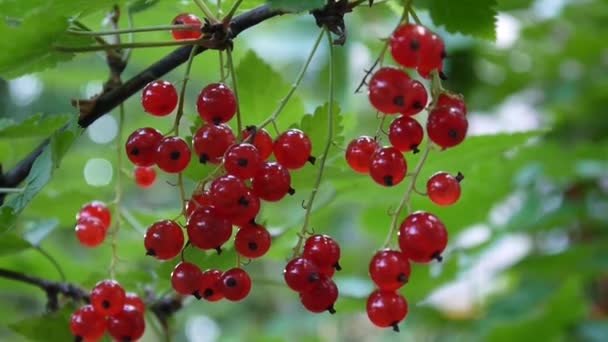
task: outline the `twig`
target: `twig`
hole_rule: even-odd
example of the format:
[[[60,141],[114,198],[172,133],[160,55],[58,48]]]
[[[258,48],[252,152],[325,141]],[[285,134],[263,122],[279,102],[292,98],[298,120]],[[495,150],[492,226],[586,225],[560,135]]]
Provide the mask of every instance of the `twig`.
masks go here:
[[[122,29],[102,31],[98,32],[94,31],[82,30],[75,30],[71,29],[67,30],[68,33],[76,35],[95,36],[114,35],[135,33],[150,32],[161,31],[178,30],[182,31],[191,30],[195,30],[200,29],[200,26],[192,25],[165,25],[163,26],[157,26],[136,28]]]

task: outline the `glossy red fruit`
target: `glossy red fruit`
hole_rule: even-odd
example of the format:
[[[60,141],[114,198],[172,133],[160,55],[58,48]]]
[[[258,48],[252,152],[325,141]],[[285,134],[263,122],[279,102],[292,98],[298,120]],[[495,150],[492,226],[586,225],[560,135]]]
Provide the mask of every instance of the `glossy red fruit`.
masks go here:
[[[184,170],[188,165],[191,159],[191,152],[189,147],[185,141],[180,137],[164,137],[161,141],[157,149],[157,165],[162,170],[169,173],[178,173]]]
[[[417,114],[423,110],[426,106],[428,102],[428,94],[423,84],[416,80],[410,80],[408,86],[406,90],[405,99],[405,105],[401,112],[404,115],[408,116],[412,116]]]
[[[273,142],[272,138],[268,132],[264,129],[258,129],[254,126],[250,126],[241,132],[241,138],[243,142],[249,143],[254,145],[257,149],[260,155],[260,159],[263,161],[267,160],[273,152]]]
[[[429,115],[426,127],[429,138],[436,144],[444,148],[447,148],[455,146],[459,144],[465,139],[468,128],[468,122],[466,117],[462,111],[454,107],[436,107]]]
[[[212,302],[218,301],[224,298],[222,291],[222,283],[221,278],[223,273],[219,270],[215,269],[210,269],[203,272],[201,280],[199,287],[199,293],[203,299]]]
[[[205,125],[198,129],[193,138],[193,148],[201,163],[206,164],[206,163],[217,164],[221,163],[223,156],[228,148],[235,143],[235,137],[230,127],[224,124],[216,125],[210,124],[212,125]]]
[[[144,128],[140,128],[134,131],[128,138],[125,146],[127,155],[130,161],[137,166],[146,167],[152,166],[156,163],[157,155],[157,148],[160,142],[163,138],[162,133],[153,128],[146,127]]]
[[[314,164],[315,158],[311,156],[312,146],[310,139],[306,135],[305,133],[298,129],[290,129],[278,136],[275,141],[273,149],[274,154],[278,163],[291,170],[301,169],[307,162]]]
[[[225,175],[215,179],[211,184],[209,188],[209,193],[218,215],[226,218],[231,219],[237,214],[240,208],[249,206],[249,203],[245,197],[248,189],[244,182],[240,179],[232,175]]]
[[[187,223],[187,231],[188,237],[192,245],[203,250],[208,250],[215,249],[219,253],[221,253],[221,246],[227,241],[228,241],[232,233],[232,225],[229,219],[219,217],[215,211],[215,210],[208,208],[198,208],[190,216]]]
[[[374,255],[369,266],[369,274],[376,285],[382,290],[394,291],[406,284],[410,276],[411,270],[408,259],[399,251],[389,250],[381,250]]]
[[[327,235],[322,235],[319,234],[308,237],[304,245],[302,256],[314,262],[320,269],[332,267],[338,270],[342,270],[339,264],[340,254],[340,248],[338,243],[334,239]]]
[[[126,296],[125,290],[123,288],[119,283],[113,280],[105,280],[98,282],[91,292],[90,299],[91,303],[95,310],[95,311],[104,316],[116,314],[121,311],[124,305]]]
[[[431,177],[427,182],[427,193],[431,201],[441,206],[448,206],[454,204],[460,198],[461,192],[460,182],[464,179],[464,176],[460,173],[455,177],[445,172],[438,172]]]
[[[178,94],[173,84],[163,80],[159,80],[148,83],[143,90],[141,102],[145,111],[151,115],[161,117],[169,115],[176,107],[178,103]]]
[[[417,120],[407,116],[401,116],[393,121],[390,126],[388,135],[391,145],[400,151],[403,152],[413,151],[415,153],[419,152],[418,148],[422,141],[424,135],[423,128]]]
[[[165,220],[154,223],[150,226],[147,231],[144,238],[144,245],[146,250],[146,254],[154,257],[160,260],[169,260],[179,255],[184,245],[184,235],[181,227],[176,222],[169,220]]]
[[[383,147],[375,152],[370,160],[370,175],[375,182],[383,186],[387,186],[388,187],[397,185],[404,179],[407,172],[407,164],[405,159],[400,151],[393,147]]]
[[[334,305],[338,297],[338,289],[335,283],[330,278],[323,276],[310,290],[300,293],[300,301],[307,310],[314,313],[319,313],[327,311],[333,314],[336,312]]]
[[[434,259],[441,261],[442,259],[441,254],[444,250],[447,244],[448,234],[444,224],[435,215],[425,212],[419,211],[409,215],[401,224],[399,231],[399,245],[401,250],[406,257],[412,261],[422,263],[427,263]]]
[[[251,289],[251,280],[247,272],[240,268],[233,268],[225,272],[224,272],[221,278],[221,291],[225,298],[231,301],[239,301],[245,298],[249,293]]]
[[[297,292],[303,292],[311,290],[321,279],[320,269],[315,263],[308,259],[302,257],[298,257],[288,262],[284,270],[284,278],[287,285],[293,290]]]
[[[197,110],[200,117],[207,123],[216,125],[227,122],[234,116],[237,110],[237,105],[236,98],[232,90],[224,84],[220,83],[214,83],[207,86],[200,92],[197,102]]]
[[[150,167],[136,167],[134,170],[134,175],[135,181],[138,186],[142,188],[148,188],[154,184],[156,179],[156,172],[154,168]]]
[[[201,37],[202,33],[201,29],[202,27],[202,23],[200,19],[196,15],[187,13],[182,13],[175,17],[172,22],[172,25],[182,25],[195,26],[199,27],[198,29],[180,30],[175,29],[171,31],[172,35],[175,40],[196,39]]]
[[[125,300],[125,304],[123,305],[129,305],[133,306],[136,310],[142,314],[146,313],[145,312],[145,304],[141,298],[136,294],[132,292],[127,292],[126,295]]]
[[[186,205],[186,217],[189,218],[192,213],[197,209],[200,208],[213,206],[213,201],[208,191],[202,192],[204,193],[193,194],[191,198]]]
[[[106,234],[106,230],[103,225],[101,220],[95,217],[91,216],[81,217],[76,225],[75,230],[77,238],[82,245],[88,247],[95,247],[101,244],[105,240]]]
[[[433,33],[421,25],[413,24],[405,24],[394,31],[390,38],[390,50],[393,57],[397,63],[407,68],[415,68],[419,65],[421,58],[420,52],[427,49],[423,46],[429,43],[427,42]]]
[[[370,80],[369,85],[369,90],[368,95],[370,102],[375,109],[385,114],[396,114],[406,110],[406,95],[407,91],[411,86],[410,77],[404,72],[398,69],[389,67],[383,67],[374,74]]]
[[[418,65],[418,71],[421,76],[427,78],[433,70],[437,69],[442,72],[443,66],[443,61],[446,56],[445,45],[442,39],[437,34],[432,33],[429,35],[425,36],[419,53],[420,57]]]
[[[283,166],[275,162],[267,162],[262,164],[262,165],[252,180],[252,187],[254,192],[260,199],[271,202],[275,202],[281,200],[286,194],[294,194],[295,190],[291,188],[291,177],[289,171]]]
[[[100,314],[95,311],[92,305],[84,305],[72,314],[70,322],[70,329],[72,333],[77,339],[89,341],[95,341],[99,339],[104,335],[106,328],[106,321],[103,315]]]
[[[232,225],[242,226],[246,225],[251,222],[254,221],[259,212],[261,207],[261,203],[260,199],[251,189],[247,189],[243,197],[239,202],[239,205],[231,218]]]
[[[129,305],[125,305],[119,313],[108,318],[107,325],[108,323],[108,331],[115,341],[135,341],[141,338],[145,331],[145,322],[144,315],[133,306]]]
[[[253,259],[263,256],[269,249],[271,245],[271,236],[264,226],[256,224],[249,224],[240,228],[235,237],[235,250],[244,257]]]
[[[467,109],[466,104],[464,100],[461,96],[454,94],[445,93],[441,93],[438,98],[437,103],[437,107],[451,107],[459,109],[463,114],[467,115]]]
[[[381,147],[374,138],[367,136],[361,136],[351,141],[347,147],[345,155],[345,158],[349,166],[355,171],[362,174],[366,174],[369,173],[370,160],[373,153]]]
[[[254,177],[262,164],[262,160],[258,151],[254,145],[247,143],[242,143],[240,144],[231,146],[226,152],[224,158],[224,165],[226,172],[244,180]]]
[[[79,212],[76,217],[77,221],[85,217],[93,217],[97,218],[101,221],[105,231],[111,226],[111,213],[108,207],[103,202],[99,201],[93,201],[88,203],[81,207]]]
[[[176,266],[171,274],[171,281],[173,289],[178,293],[184,295],[192,295],[199,299],[202,297],[198,291],[202,277],[202,272],[197,265],[183,261],[176,265]]]
[[[379,327],[392,327],[394,331],[398,332],[399,330],[398,324],[406,318],[408,311],[408,304],[404,297],[393,291],[389,291],[377,290],[370,295],[367,302],[367,313],[370,320],[373,324]]]

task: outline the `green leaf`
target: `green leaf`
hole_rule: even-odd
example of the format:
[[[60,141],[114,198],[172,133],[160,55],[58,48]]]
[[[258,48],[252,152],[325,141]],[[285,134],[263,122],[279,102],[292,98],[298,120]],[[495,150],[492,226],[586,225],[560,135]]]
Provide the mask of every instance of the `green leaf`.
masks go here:
[[[318,8],[322,8],[326,2],[323,0],[309,0],[305,1],[299,0],[268,0],[268,4],[273,8],[280,9],[292,12],[298,12],[312,10]]]
[[[463,0],[459,1],[447,0],[429,0],[429,8],[431,17],[436,25],[445,27],[448,32],[455,33],[460,33],[494,41],[496,37],[496,19],[497,13],[496,8],[497,4],[497,0]]]
[[[68,325],[70,316],[73,309],[68,306],[60,311],[39,316],[36,316],[14,323],[7,325],[11,330],[27,338],[32,341],[71,341],[75,338],[71,334]]]
[[[4,234],[0,240],[0,257],[17,253],[32,247],[30,243],[22,238],[14,234]]]
[[[34,246],[39,246],[42,241],[52,232],[58,227],[59,223],[58,219],[49,219],[51,220],[36,221],[30,222],[26,225],[24,233],[24,239]]]
[[[17,122],[13,119],[5,118],[0,119],[0,138],[21,138],[44,137],[48,136],[68,122],[73,115],[68,114],[60,115],[45,116],[40,113],[31,116],[21,122]]]
[[[312,156],[320,156],[323,152],[329,136],[328,124],[329,114],[329,103],[325,103],[324,105],[317,107],[312,115],[304,115],[298,128],[305,132],[312,142]],[[333,143],[339,146],[341,146],[344,140],[342,120],[343,120],[339,106],[336,102],[333,107]],[[329,157],[334,154],[340,152],[336,149],[332,149]]]

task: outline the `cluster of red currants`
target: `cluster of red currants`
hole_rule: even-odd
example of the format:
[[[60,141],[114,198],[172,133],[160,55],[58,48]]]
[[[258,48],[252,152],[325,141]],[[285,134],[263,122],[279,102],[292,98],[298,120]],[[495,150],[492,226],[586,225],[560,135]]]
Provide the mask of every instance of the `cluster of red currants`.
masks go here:
[[[139,339],[143,336],[145,329],[145,321],[144,316],[145,304],[135,293],[126,293],[122,286],[114,280],[103,280],[94,287],[90,294],[90,304],[84,305],[72,314],[70,324],[70,329],[73,335],[76,336],[76,341],[96,341],[102,338],[106,331],[117,341],[135,341]]]
[[[105,239],[111,224],[111,212],[103,202],[98,201],[94,201],[84,205],[80,210],[76,216],[77,223],[75,228],[76,236],[81,244],[87,247],[95,247],[101,244]]]

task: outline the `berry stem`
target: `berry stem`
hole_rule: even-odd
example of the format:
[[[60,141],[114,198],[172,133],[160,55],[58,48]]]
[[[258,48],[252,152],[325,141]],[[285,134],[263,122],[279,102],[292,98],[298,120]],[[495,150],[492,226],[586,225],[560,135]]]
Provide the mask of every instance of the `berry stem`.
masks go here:
[[[232,81],[232,89],[233,89],[237,104],[237,114],[236,112],[237,120],[237,132],[242,132],[242,120],[240,108],[240,102],[239,100],[236,74],[233,62],[232,53],[231,48],[226,49],[227,61],[228,66]]]
[[[406,6],[405,8],[407,12],[408,10],[410,14],[416,23],[416,24],[421,25],[421,21],[412,6],[412,0],[410,0]]]
[[[320,164],[315,183],[308,200],[304,206],[306,208],[306,212],[303,225],[298,235],[298,241],[293,250],[293,258],[299,255],[305,236],[308,232],[308,228],[312,211],[314,201],[318,192],[323,176],[327,157],[333,141],[334,120],[333,116],[334,112],[334,58],[333,41],[329,30],[324,30],[327,35],[329,47],[329,88],[328,111],[328,123],[327,121],[328,134],[325,146],[322,154],[320,158]]]
[[[155,26],[136,28],[123,29],[102,31],[96,31],[68,29],[67,32],[74,35],[95,36],[115,35],[120,34],[138,33],[145,32],[165,31],[176,30],[196,30],[201,28],[195,25],[163,25],[161,26]]]
[[[223,22],[224,28],[228,28],[231,21],[239,6],[241,5],[242,1],[243,0],[237,0],[233,5],[230,10],[228,14],[224,17]]]
[[[115,222],[114,228],[111,232],[111,243],[112,253],[110,265],[110,275],[112,279],[115,279],[115,268],[118,258],[118,235],[121,225],[120,215],[116,215],[118,216]],[[125,111],[124,105],[122,102],[119,107],[119,113],[118,128],[116,142],[117,164],[117,168],[118,170],[122,169],[122,158],[123,148],[122,135],[124,123]],[[121,209],[122,193],[122,173],[118,171],[116,177],[115,190],[114,209],[115,213],[120,213]]]
[[[411,196],[414,191],[415,187],[416,181],[422,169],[424,164],[427,159],[432,148],[432,144],[429,142],[423,152],[421,157],[416,166],[408,185],[404,196],[400,202],[396,210],[392,214],[392,218],[390,230],[384,243],[382,248],[388,248],[392,239],[396,232],[398,228],[398,221],[404,208],[407,207],[407,212],[410,213],[411,212],[410,201]]]
[[[54,267],[57,271],[59,275],[62,282],[66,280],[66,277],[64,272],[62,268],[56,259],[50,254],[39,246],[35,246],[35,250],[36,250],[48,260]]]
[[[194,0],[195,4],[201,9],[207,19],[213,24],[219,23],[218,22],[218,20],[213,14],[203,0]]]
[[[210,47],[205,40],[199,39],[191,39],[189,40],[172,41],[162,42],[140,42],[116,44],[110,44],[89,46],[75,47],[56,45],[52,46],[56,51],[72,53],[83,52],[90,52],[106,50],[119,49],[144,48],[175,46],[193,45],[193,44]]]

